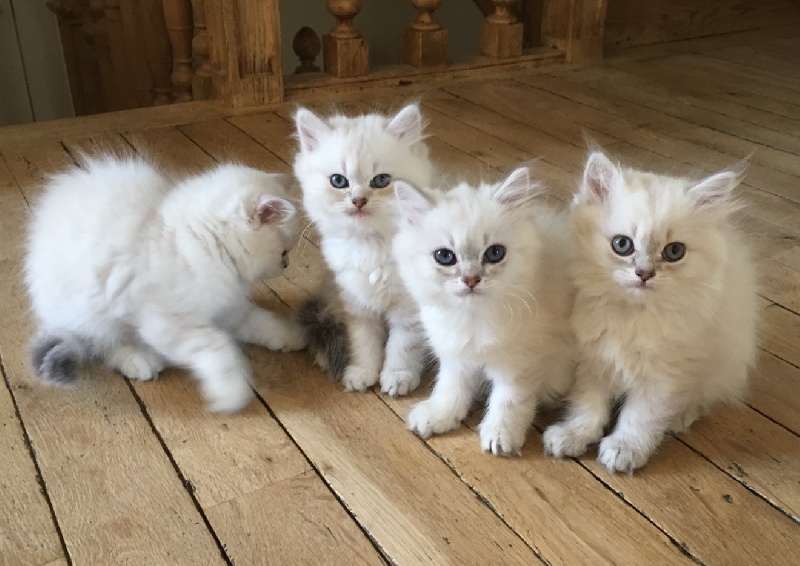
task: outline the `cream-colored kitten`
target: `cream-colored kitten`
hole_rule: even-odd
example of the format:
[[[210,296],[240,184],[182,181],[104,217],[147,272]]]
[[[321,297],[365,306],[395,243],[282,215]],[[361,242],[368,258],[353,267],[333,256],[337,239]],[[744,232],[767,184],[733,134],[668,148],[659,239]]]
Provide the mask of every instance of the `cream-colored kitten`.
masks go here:
[[[731,194],[740,181],[744,166],[722,171],[699,181],[653,174],[619,167],[598,151],[589,156],[580,190],[573,199],[572,222],[577,251],[572,270],[578,293],[571,322],[579,344],[577,378],[566,420],[547,429],[544,435],[545,450],[556,456],[578,456],[601,437],[615,399],[624,399],[615,429],[600,442],[598,460],[611,471],[630,472],[646,463],[667,431],[682,432],[718,402],[733,402],[741,398],[756,354],[756,287],[753,264],[746,240],[735,228],[730,215],[739,205]]]
[[[539,404],[561,399],[571,385],[574,346],[569,325],[569,312],[572,299],[568,270],[569,245],[566,218],[535,202],[536,185],[531,181],[528,168],[519,168],[500,183],[473,187],[463,183],[445,193],[422,191],[400,180],[394,188],[403,217],[393,247],[399,275],[417,303],[427,339],[441,363],[432,395],[412,408],[407,420],[409,428],[423,437],[458,428],[476,397],[481,382],[486,380],[492,385],[487,407],[480,429],[481,449],[500,456],[520,452]]]

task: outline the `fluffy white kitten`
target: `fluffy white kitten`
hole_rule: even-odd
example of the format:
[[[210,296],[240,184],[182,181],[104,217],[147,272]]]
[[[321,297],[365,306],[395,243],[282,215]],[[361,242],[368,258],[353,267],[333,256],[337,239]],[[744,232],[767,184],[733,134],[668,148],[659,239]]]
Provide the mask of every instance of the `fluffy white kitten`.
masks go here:
[[[601,437],[615,399],[625,398],[614,430],[599,443],[599,461],[611,471],[631,472],[645,464],[668,430],[682,432],[715,403],[736,401],[743,393],[749,368],[754,362],[757,306],[753,265],[747,243],[731,223],[730,214],[738,206],[731,193],[739,183],[744,166],[720,172],[699,182],[620,168],[598,151],[588,158],[581,187],[574,200],[571,218],[578,252],[573,267],[577,296],[572,323],[579,345],[578,375],[565,422],[549,427],[544,436],[545,451],[557,456],[578,456]]]
[[[49,178],[30,220],[25,278],[40,331],[30,349],[35,374],[44,381],[63,385],[74,380],[81,366],[95,357],[132,379],[153,380],[168,362],[192,368],[213,411],[236,411],[251,399],[249,364],[235,339],[273,349],[299,349],[305,345],[301,327],[256,306],[248,298],[251,284],[265,277],[279,276],[287,264],[286,254],[299,237],[295,210],[279,177],[239,165],[220,165],[205,173],[184,180],[175,186],[144,159],[121,159],[105,156],[87,159],[83,168],[73,168]]]
[[[407,394],[418,386],[423,363],[423,342],[414,306],[397,276],[391,255],[391,243],[396,227],[396,209],[393,192],[394,178],[401,177],[423,186],[431,183],[432,169],[424,139],[422,118],[418,106],[411,104],[392,116],[373,114],[351,117],[336,115],[325,120],[302,107],[295,116],[300,148],[293,168],[303,190],[303,202],[308,215],[321,234],[321,251],[326,263],[333,273],[339,293],[316,299],[311,310],[330,319],[344,319],[344,324],[327,330],[324,337],[310,336],[311,343],[318,348],[316,360],[336,377],[338,365],[343,367],[342,381],[347,391],[362,391],[380,381],[382,392],[393,396]],[[347,355],[347,361],[327,360],[319,342],[338,337],[341,341],[349,338],[349,345],[335,351]],[[306,325],[316,332],[324,325]],[[326,346],[329,355],[334,348]]]
[[[566,218],[534,202],[535,184],[531,181],[528,169],[523,166],[499,184],[483,184],[476,188],[462,184],[443,194],[423,192],[399,180],[394,187],[403,217],[393,248],[401,277],[420,308],[420,315],[429,342],[441,363],[432,396],[414,406],[406,421],[411,430],[424,437],[458,428],[467,414],[483,379],[491,381],[491,392],[480,430],[481,448],[499,456],[520,452],[539,403],[551,402],[565,394],[571,384],[574,349],[569,323],[572,296],[568,270],[569,241]]]

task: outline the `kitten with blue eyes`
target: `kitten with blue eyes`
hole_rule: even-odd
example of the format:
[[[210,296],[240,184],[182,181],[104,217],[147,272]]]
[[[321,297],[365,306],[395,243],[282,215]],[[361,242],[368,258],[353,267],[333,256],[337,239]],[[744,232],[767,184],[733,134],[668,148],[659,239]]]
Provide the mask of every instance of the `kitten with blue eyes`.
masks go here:
[[[399,274],[420,309],[420,317],[429,343],[441,362],[432,395],[415,406],[406,418],[408,427],[423,438],[458,428],[474,401],[484,380],[492,384],[486,411],[480,426],[481,449],[499,456],[520,453],[538,405],[560,400],[571,385],[574,349],[569,323],[572,296],[568,270],[569,242],[566,218],[535,202],[537,187],[531,180],[528,168],[519,168],[499,184],[482,184],[476,188],[463,183],[442,193],[416,188],[410,183],[395,181],[395,193],[403,216],[393,246]]]
[[[293,169],[303,189],[303,201],[306,212],[321,236],[321,252],[336,281],[336,288],[327,287],[301,307],[298,317],[305,328],[317,363],[341,380],[347,391],[362,391],[380,382],[382,392],[392,396],[408,394],[418,386],[423,365],[423,342],[415,306],[398,279],[391,254],[391,244],[396,226],[396,209],[393,192],[394,180],[399,177],[424,185],[430,183],[433,172],[424,138],[422,117],[418,105],[410,104],[393,116],[370,114],[353,117],[336,115],[323,119],[303,107],[295,115],[297,135],[300,145]]]
[[[630,472],[646,463],[667,431],[682,432],[717,403],[738,401],[744,392],[749,368],[754,364],[756,353],[757,292],[752,259],[744,236],[738,232],[730,216],[740,205],[731,193],[741,180],[745,163],[698,181],[653,174],[619,167],[598,151],[588,158],[580,190],[575,195],[571,217],[577,252],[572,269],[577,292],[572,322],[579,348],[576,382],[565,421],[547,428],[543,438],[545,451],[558,457],[582,455],[589,445],[601,439],[615,400],[624,399],[614,430],[600,442],[598,460],[612,472]]]

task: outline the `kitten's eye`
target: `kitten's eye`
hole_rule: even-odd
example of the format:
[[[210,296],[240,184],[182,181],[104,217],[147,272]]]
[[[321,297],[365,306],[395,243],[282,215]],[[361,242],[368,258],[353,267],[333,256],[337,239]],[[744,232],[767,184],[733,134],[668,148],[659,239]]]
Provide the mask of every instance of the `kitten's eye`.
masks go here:
[[[503,260],[506,254],[506,250],[505,246],[499,244],[495,244],[486,249],[483,257],[486,262],[491,263],[498,263]]]
[[[617,235],[612,239],[611,244],[613,251],[618,255],[623,256],[627,256],[633,253],[634,249],[634,245],[632,239],[626,236],[622,235]]]
[[[339,189],[343,189],[349,187],[349,182],[347,178],[340,174],[333,174],[330,178],[330,184],[335,188]]]
[[[443,266],[452,266],[457,262],[456,255],[452,250],[446,248],[442,248],[434,251],[433,256],[435,261],[439,264]]]
[[[676,262],[682,259],[686,252],[685,245],[680,242],[671,242],[666,245],[663,250],[661,255],[665,261],[670,262]]]
[[[370,187],[377,189],[384,188],[390,184],[392,179],[391,175],[383,173],[375,176],[370,182]]]

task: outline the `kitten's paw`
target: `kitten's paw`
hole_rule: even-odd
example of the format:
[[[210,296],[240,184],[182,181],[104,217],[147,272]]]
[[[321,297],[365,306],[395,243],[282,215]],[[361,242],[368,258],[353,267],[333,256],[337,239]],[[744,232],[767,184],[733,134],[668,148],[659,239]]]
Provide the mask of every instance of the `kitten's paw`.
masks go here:
[[[420,376],[406,370],[383,370],[380,375],[381,392],[392,397],[402,396],[407,395],[416,389],[420,382]]]
[[[161,357],[154,352],[130,349],[123,352],[117,352],[115,355],[114,365],[118,371],[128,378],[144,381],[155,379],[164,368],[164,363]]]
[[[673,421],[670,427],[670,431],[676,434],[686,432],[697,419],[705,415],[706,411],[704,409],[694,406],[696,407],[690,407],[676,417]]]
[[[293,320],[286,320],[282,326],[275,330],[274,335],[270,337],[266,342],[267,347],[272,350],[279,351],[296,351],[305,348],[308,344],[305,332],[300,324]]]
[[[604,437],[599,446],[597,461],[604,466],[611,472],[620,472],[631,473],[645,464],[651,453],[633,445],[628,441],[612,436]]]
[[[556,424],[549,427],[544,431],[543,438],[544,452],[557,458],[568,457],[578,457],[585,453],[588,445],[598,439],[581,433],[582,432],[565,424]]]
[[[325,371],[329,371],[329,364],[325,351],[320,350],[314,353],[314,362],[321,370]]]
[[[362,392],[375,385],[378,381],[378,372],[368,370],[358,366],[351,365],[347,367],[342,378],[345,392]]]
[[[430,399],[418,403],[412,408],[407,417],[406,422],[408,429],[422,438],[427,438],[434,434],[440,434],[460,428],[461,420],[457,415],[453,415],[451,411]]]
[[[242,409],[249,403],[253,396],[253,392],[248,378],[244,376],[230,376],[222,382],[214,384],[213,388],[206,387],[204,392],[206,396],[209,410],[213,412],[222,413],[231,413],[236,412]]]
[[[488,423],[484,422],[480,423],[480,433],[481,449],[485,452],[498,456],[521,455],[521,450],[525,440],[526,433],[526,429],[516,430],[501,421]]]

